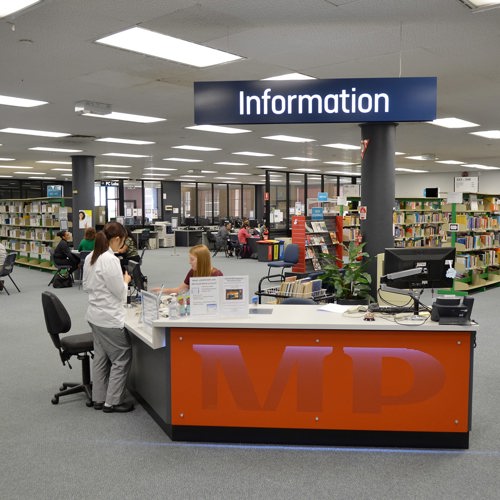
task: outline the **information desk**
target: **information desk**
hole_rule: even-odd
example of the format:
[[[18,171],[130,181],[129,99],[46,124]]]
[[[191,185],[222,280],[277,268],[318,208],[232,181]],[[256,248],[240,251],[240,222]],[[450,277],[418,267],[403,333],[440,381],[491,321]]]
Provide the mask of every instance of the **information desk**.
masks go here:
[[[272,314],[253,314],[241,319],[157,320],[149,331],[142,326],[134,309],[127,310],[126,326],[132,334],[133,358],[129,387],[141,403],[173,440],[199,441],[448,448],[468,448],[471,417],[473,352],[476,332],[474,326],[441,326],[430,321],[418,326],[403,326],[378,317],[373,323],[319,310],[317,305],[264,305],[257,308],[272,309]]]

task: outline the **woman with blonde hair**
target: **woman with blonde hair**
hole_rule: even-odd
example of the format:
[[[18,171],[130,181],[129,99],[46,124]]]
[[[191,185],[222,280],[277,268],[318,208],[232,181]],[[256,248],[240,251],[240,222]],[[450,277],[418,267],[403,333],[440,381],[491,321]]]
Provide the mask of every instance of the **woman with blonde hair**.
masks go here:
[[[212,266],[210,251],[205,245],[196,245],[189,250],[189,263],[191,267],[184,280],[178,287],[172,288],[162,288],[161,293],[168,294],[176,293],[179,294],[183,293],[189,290],[191,277],[199,277],[222,276],[222,272],[218,269]],[[158,287],[155,291],[160,291]]]

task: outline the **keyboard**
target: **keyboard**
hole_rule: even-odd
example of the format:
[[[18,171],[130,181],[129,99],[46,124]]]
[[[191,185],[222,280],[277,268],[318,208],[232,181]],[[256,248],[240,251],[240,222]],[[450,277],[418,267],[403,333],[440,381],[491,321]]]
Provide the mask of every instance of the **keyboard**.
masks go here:
[[[369,312],[378,313],[390,314],[409,313],[413,313],[415,308],[408,306],[386,306],[370,305],[368,309]]]

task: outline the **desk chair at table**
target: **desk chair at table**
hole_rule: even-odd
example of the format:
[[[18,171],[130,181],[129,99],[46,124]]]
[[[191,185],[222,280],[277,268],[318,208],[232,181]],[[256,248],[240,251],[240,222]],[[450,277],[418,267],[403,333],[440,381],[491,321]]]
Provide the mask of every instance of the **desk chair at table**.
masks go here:
[[[45,291],[47,292],[42,292],[42,303],[45,321],[48,332],[54,345],[59,352],[60,358],[63,365],[68,365],[71,370],[72,367],[69,361],[72,356],[76,356],[82,363],[82,384],[64,382],[60,388],[60,392],[56,393],[50,401],[54,404],[58,404],[60,397],[81,392],[84,392],[87,398],[86,404],[89,408],[93,405],[92,400],[92,386],[90,372],[90,357],[93,357],[93,338],[92,333],[85,333],[60,337],[61,334],[69,332],[71,328],[71,320],[69,314],[60,300],[54,293]]]
[[[283,255],[283,260],[277,261],[268,262],[268,273],[267,278],[279,277],[282,282],[285,278],[284,272],[286,268],[291,268],[297,264],[299,257],[299,248],[297,244],[291,243],[285,247]],[[271,269],[282,269],[280,274],[271,275]]]
[[[5,277],[9,277],[9,278],[19,292],[21,292],[17,285],[12,278],[11,274],[14,267],[17,254],[13,252],[7,255],[3,264],[0,268],[0,278]],[[7,295],[10,295],[4,283],[3,288],[6,291]]]
[[[139,236],[139,243],[138,247],[141,248],[150,248],[149,244],[149,240],[151,236],[151,231],[148,229],[144,229],[140,235]]]

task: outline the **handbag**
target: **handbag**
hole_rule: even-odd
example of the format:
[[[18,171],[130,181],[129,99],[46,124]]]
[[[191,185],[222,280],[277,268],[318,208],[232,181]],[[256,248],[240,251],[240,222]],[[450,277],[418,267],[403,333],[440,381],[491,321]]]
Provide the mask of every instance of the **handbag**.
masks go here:
[[[53,288],[63,288],[72,287],[72,279],[70,273],[68,273],[65,269],[64,271],[66,272],[61,271],[57,272],[56,276],[54,277],[53,284]]]

